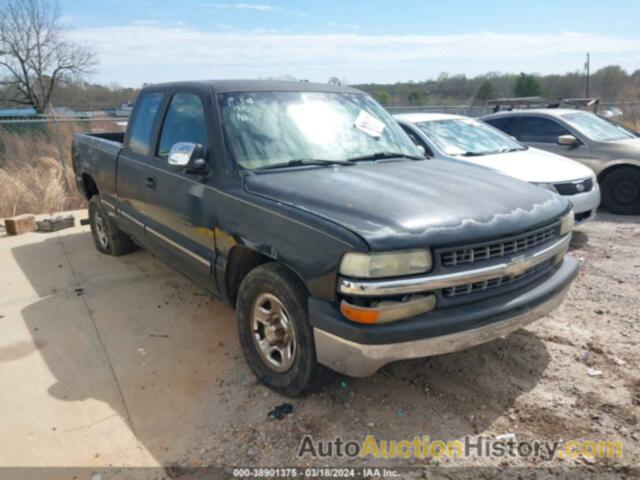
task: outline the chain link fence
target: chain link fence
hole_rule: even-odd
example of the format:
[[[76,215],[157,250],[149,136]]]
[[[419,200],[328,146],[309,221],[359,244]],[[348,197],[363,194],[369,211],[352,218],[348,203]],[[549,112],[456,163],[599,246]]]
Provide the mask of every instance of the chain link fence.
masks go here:
[[[386,108],[392,114],[415,113],[441,113],[461,115],[477,118],[489,114],[493,112],[493,107],[482,105],[436,105],[432,106],[391,106]],[[635,129],[640,129],[640,101],[630,101],[626,102],[601,102],[597,113],[611,119],[622,122]]]

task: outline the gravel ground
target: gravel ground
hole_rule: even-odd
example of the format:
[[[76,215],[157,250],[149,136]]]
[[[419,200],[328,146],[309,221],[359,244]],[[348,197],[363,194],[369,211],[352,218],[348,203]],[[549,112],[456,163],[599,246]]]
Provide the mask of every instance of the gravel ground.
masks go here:
[[[615,217],[602,213],[597,220],[575,231],[571,254],[580,259],[583,267],[566,300],[553,314],[512,335],[466,351],[389,365],[370,378],[354,379],[332,374],[321,389],[300,399],[285,399],[258,383],[245,362],[237,342],[234,312],[143,251],[115,259],[95,252],[87,226],[64,232],[3,239],[12,246],[1,259],[16,274],[2,279],[17,297],[2,310],[3,345],[13,342],[0,358],[0,383],[6,386],[0,403],[7,412],[3,429],[12,435],[0,451],[1,465],[81,466],[106,469],[102,478],[230,478],[233,467],[371,466],[408,468],[400,478],[493,478],[506,467],[518,478],[549,478],[561,473],[572,478],[640,478],[640,380],[638,350],[640,335],[638,287],[640,275],[640,217]],[[523,457],[491,458],[473,456],[461,459],[365,459],[296,457],[305,434],[317,441],[361,441],[370,433],[380,440],[410,440],[427,435],[433,440],[507,436],[517,441],[619,440],[625,443],[623,460]],[[269,419],[269,412],[287,403],[282,419]],[[125,466],[146,466],[156,470],[126,470]],[[91,478],[91,471],[83,470],[74,478]],[[195,468],[209,465],[226,469],[208,471]],[[72,478],[53,472],[41,478]]]
[[[582,261],[582,270],[563,305],[550,316],[515,334],[469,350],[428,359],[398,362],[365,379],[352,379],[333,374],[326,386],[305,398],[287,401],[255,382],[238,352],[231,356],[238,366],[233,375],[218,381],[217,399],[228,415],[213,433],[204,424],[190,444],[198,446],[175,460],[178,464],[249,466],[316,465],[347,466],[363,465],[362,461],[345,458],[319,460],[295,458],[302,438],[308,434],[319,440],[330,440],[340,435],[344,440],[362,440],[368,433],[387,440],[411,439],[415,436],[430,435],[431,439],[454,440],[469,435],[495,436],[514,433],[518,440],[623,440],[624,459],[612,461],[585,458],[547,461],[537,458],[434,460],[366,460],[364,465],[411,466],[429,465],[515,467],[582,467],[568,471],[588,473],[597,469],[617,475],[633,476],[628,467],[638,467],[640,456],[640,380],[638,350],[640,335],[638,287],[640,275],[640,219],[600,214],[598,220],[578,229],[574,236],[572,254]],[[290,402],[294,410],[281,420],[267,420],[267,413],[282,402]]]

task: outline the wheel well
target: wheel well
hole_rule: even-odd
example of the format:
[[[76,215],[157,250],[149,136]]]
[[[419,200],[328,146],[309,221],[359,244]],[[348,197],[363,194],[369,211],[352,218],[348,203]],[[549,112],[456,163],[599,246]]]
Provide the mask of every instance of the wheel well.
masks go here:
[[[270,258],[242,245],[239,245],[232,248],[228,257],[226,272],[226,285],[228,298],[231,304],[235,305],[240,285],[248,273],[256,267],[273,260]]]
[[[92,177],[85,173],[82,176],[82,182],[84,193],[87,200],[90,200],[92,196],[97,195],[99,192],[96,184]]]
[[[601,172],[598,176],[598,184],[602,184],[607,176],[614,171],[623,168],[632,168],[640,172],[640,167],[633,164],[626,163],[624,164],[618,164],[607,168]]]

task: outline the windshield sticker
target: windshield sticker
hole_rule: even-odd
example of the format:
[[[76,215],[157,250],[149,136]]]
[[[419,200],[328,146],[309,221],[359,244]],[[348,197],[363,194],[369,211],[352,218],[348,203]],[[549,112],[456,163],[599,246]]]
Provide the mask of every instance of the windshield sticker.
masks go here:
[[[371,136],[376,138],[380,137],[385,128],[385,124],[381,121],[367,112],[363,110],[361,110],[354,124],[355,127],[367,134]]]
[[[460,120],[461,122],[470,126],[479,126],[480,124],[479,122],[473,119],[469,119],[465,118]]]

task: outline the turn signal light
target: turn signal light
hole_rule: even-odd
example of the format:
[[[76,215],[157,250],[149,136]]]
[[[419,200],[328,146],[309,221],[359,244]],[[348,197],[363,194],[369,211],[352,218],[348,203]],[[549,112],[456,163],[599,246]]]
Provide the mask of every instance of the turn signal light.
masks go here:
[[[377,323],[380,317],[380,311],[376,309],[361,307],[350,304],[345,301],[342,301],[340,306],[341,312],[346,318],[357,323],[368,324],[373,324]]]
[[[381,324],[400,320],[431,311],[436,307],[436,296],[431,294],[416,297],[407,301],[400,302],[392,301],[383,301],[374,307],[364,307],[355,305],[343,300],[340,306],[342,314],[348,319],[357,323],[366,324]]]

